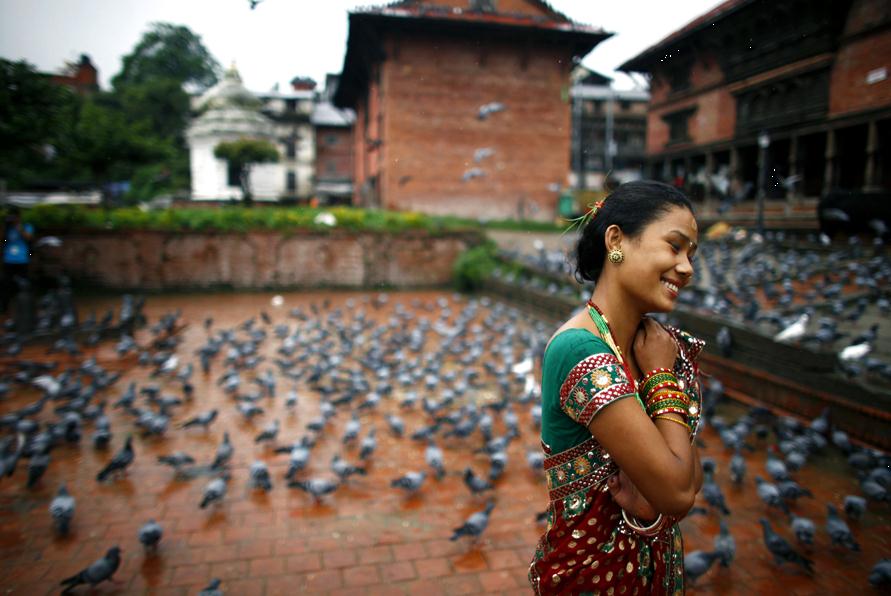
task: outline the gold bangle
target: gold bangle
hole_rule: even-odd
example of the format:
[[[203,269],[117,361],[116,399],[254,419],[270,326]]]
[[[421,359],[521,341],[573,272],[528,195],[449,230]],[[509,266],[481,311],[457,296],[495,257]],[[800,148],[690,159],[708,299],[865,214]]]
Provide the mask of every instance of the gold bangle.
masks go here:
[[[628,516],[625,510],[621,509],[623,519],[628,528],[640,535],[650,537],[657,535],[662,530],[663,522],[663,515],[660,513],[652,524],[648,526],[640,526],[629,520]]]
[[[689,434],[692,430],[688,423],[671,417],[667,415],[658,415],[654,417],[654,421],[657,420],[664,420],[673,422],[681,425],[685,427]]]

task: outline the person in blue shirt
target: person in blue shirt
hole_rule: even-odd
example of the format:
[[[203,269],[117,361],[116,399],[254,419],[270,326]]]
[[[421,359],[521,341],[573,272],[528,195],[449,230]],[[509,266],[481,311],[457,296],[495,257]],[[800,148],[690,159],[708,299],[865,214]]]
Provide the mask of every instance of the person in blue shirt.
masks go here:
[[[3,244],[3,276],[2,293],[0,293],[0,312],[6,312],[10,302],[18,287],[16,278],[28,279],[28,272],[31,252],[30,245],[34,232],[33,225],[21,222],[21,213],[17,207],[13,206],[8,209],[4,227]]]

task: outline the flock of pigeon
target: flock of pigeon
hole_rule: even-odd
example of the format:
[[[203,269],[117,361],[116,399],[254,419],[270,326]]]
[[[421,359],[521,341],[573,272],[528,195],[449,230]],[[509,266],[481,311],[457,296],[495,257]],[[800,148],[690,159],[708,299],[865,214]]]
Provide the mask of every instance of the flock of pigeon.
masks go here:
[[[679,295],[679,304],[693,311],[715,316],[755,330],[778,341],[817,351],[830,351],[837,354],[839,371],[848,378],[865,380],[887,386],[891,385],[891,355],[879,336],[880,322],[891,313],[891,262],[882,243],[867,247],[857,236],[844,245],[796,244],[782,232],[769,232],[761,239],[737,238],[730,234],[715,240],[702,238],[696,258],[694,283]],[[539,275],[518,272],[515,268],[504,267],[495,274],[504,282],[575,300],[579,298],[579,287],[571,282],[572,268],[565,250],[547,250],[539,243],[531,250],[502,251],[504,261],[520,263]],[[732,332],[726,327],[717,338],[718,346],[727,358],[733,356]],[[586,300],[591,288],[581,288],[581,297]]]
[[[20,482],[26,494],[54,481],[53,450],[93,448],[101,453],[120,440],[121,446],[95,474],[95,483],[116,483],[139,457],[135,436],[161,446],[171,435],[196,433],[205,439],[219,430],[221,436],[213,460],[202,462],[182,449],[159,455],[155,465],[173,468],[175,482],[205,482],[198,509],[216,508],[223,504],[240,469],[232,464],[235,448],[228,429],[218,429],[219,409],[200,410],[201,397],[195,395],[195,375],[213,380],[223,401],[246,423],[237,430],[250,429],[254,418],[268,420],[252,440],[262,455],[275,454],[287,468],[280,478],[260,456],[248,468],[244,485],[251,491],[300,490],[316,502],[329,499],[354,476],[363,476],[376,455],[378,428],[398,441],[423,446],[425,466],[389,479],[390,490],[414,496],[449,473],[461,476],[470,494],[486,500],[482,509],[455,523],[450,539],[468,537],[475,543],[486,529],[497,500],[496,485],[508,464],[508,446],[521,435],[517,408],[540,421],[539,390],[532,369],[547,336],[543,324],[527,325],[519,311],[488,299],[439,298],[436,302],[389,305],[388,294],[348,299],[343,308],[332,308],[328,300],[304,310],[295,307],[275,321],[265,310],[233,327],[217,328],[210,316],[203,323],[204,342],[190,355],[183,348],[183,335],[189,324],[178,311],[164,314],[145,331],[130,335],[124,328],[111,342],[118,362],[131,362],[150,381],[138,384],[125,371],[110,372],[69,332],[68,366],[58,366],[51,353],[34,359],[8,359],[6,382],[0,389],[0,399],[21,403],[26,395],[37,399],[1,415],[0,476],[6,482]],[[62,485],[48,506],[57,533],[64,535],[76,524],[76,501],[91,494],[89,486]],[[90,566],[61,582],[68,590],[83,583],[95,585],[111,578],[120,566],[122,545],[116,544]],[[458,447],[486,459],[488,469],[447,470],[445,450]],[[148,519],[135,537],[154,556],[165,530],[155,519]],[[324,473],[310,473],[325,466],[309,465],[320,443],[341,445]],[[303,421],[300,436],[282,437],[279,415]],[[526,464],[540,471],[544,458],[534,442]],[[333,436],[334,420],[345,420],[342,436]],[[206,594],[219,593],[220,581],[213,577]],[[409,428],[406,419],[425,421],[419,428]],[[55,318],[78,316],[55,309]],[[132,310],[133,299],[127,296],[124,305]],[[307,417],[318,405],[318,417]]]
[[[297,490],[308,494],[308,503],[336,502],[338,491],[366,473],[376,457],[395,458],[399,453],[378,453],[378,433],[387,433],[395,444],[423,447],[425,465],[393,476],[384,488],[413,498],[450,475],[460,475],[469,494],[484,500],[484,506],[465,519],[454,519],[450,540],[480,540],[502,495],[499,484],[508,467],[510,443],[519,440],[528,455],[522,465],[539,475],[543,464],[536,427],[541,415],[535,368],[551,329],[514,308],[486,298],[440,297],[434,301],[391,302],[390,294],[366,295],[333,306],[328,299],[283,312],[281,296],[273,299],[273,317],[265,309],[232,326],[220,327],[208,316],[198,330],[177,311],[166,313],[149,326],[140,301],[126,296],[117,327],[107,315],[100,328],[92,315],[79,325],[73,302],[46,301],[40,315],[51,317],[46,328],[57,328],[64,318],[68,331],[43,354],[23,360],[21,347],[10,333],[4,379],[0,387],[0,477],[30,495],[43,484],[56,484],[52,456],[54,449],[96,449],[100,454],[119,441],[121,445],[96,473],[95,483],[116,483],[140,455],[135,437],[161,445],[172,436],[219,437],[213,458],[205,462],[183,450],[170,450],[151,464],[172,468],[175,482],[204,484],[196,509],[224,507],[233,482],[240,478],[249,491]],[[715,432],[730,456],[728,484],[721,485],[715,459],[703,458],[705,510],[691,511],[722,518],[713,549],[688,552],[684,565],[693,583],[715,563],[731,566],[736,550],[731,516],[723,490],[753,490],[764,504],[763,531],[764,545],[778,565],[799,565],[807,574],[813,571],[809,553],[818,523],[800,514],[795,502],[811,492],[794,480],[796,471],[834,449],[842,452],[861,490],[827,506],[822,526],[837,549],[859,550],[858,540],[847,521],[887,513],[891,475],[889,455],[853,445],[842,431],[832,428],[830,411],[808,424],[755,407],[731,422],[720,415],[721,383],[712,378],[703,399],[708,429]],[[90,486],[61,486],[46,506],[60,536],[77,524],[76,500],[90,496]],[[81,584],[95,585],[114,577],[127,545],[111,544],[105,555],[78,573],[60,581],[67,591]],[[147,519],[135,536],[148,556],[158,556],[165,529],[154,519]],[[235,464],[235,444],[229,432],[250,432],[256,451],[247,470]],[[99,363],[92,348],[111,335],[114,355],[132,368],[111,372]],[[197,374],[212,381],[219,395],[217,408],[203,409],[193,383]],[[868,580],[877,586],[891,583],[891,562],[883,558],[873,568]],[[486,460],[486,467],[449,468],[459,450]],[[302,430],[297,436],[282,437],[283,417],[299,420]],[[762,469],[749,473],[757,447],[766,445]],[[329,463],[318,464],[319,445],[336,450]],[[245,422],[236,429],[220,427],[219,420],[236,416]],[[788,531],[768,520],[770,510],[782,512]],[[204,594],[221,594],[220,578],[210,578]],[[197,350],[186,351],[185,333],[201,337]],[[264,456],[271,453],[282,462],[271,467]],[[254,418],[264,422],[258,432],[252,431]],[[134,321],[149,327],[134,334]],[[222,417],[219,407],[232,408]]]

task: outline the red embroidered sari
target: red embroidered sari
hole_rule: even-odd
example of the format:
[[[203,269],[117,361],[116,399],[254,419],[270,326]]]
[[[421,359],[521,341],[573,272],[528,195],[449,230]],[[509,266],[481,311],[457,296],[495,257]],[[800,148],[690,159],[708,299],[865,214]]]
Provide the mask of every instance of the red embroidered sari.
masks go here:
[[[677,523],[667,526],[656,536],[649,538],[640,536],[628,528],[622,519],[621,510],[607,490],[605,480],[619,471],[610,456],[587,430],[588,424],[602,408],[619,399],[637,396],[634,385],[615,356],[599,338],[582,329],[556,335],[547,349],[543,367],[542,444],[546,457],[544,465],[549,490],[548,527],[537,546],[529,572],[529,579],[536,594],[680,594],[684,593],[683,542]],[[694,362],[705,343],[669,327],[681,347],[674,371],[693,402],[699,403],[698,369]],[[560,450],[553,454],[547,438]]]

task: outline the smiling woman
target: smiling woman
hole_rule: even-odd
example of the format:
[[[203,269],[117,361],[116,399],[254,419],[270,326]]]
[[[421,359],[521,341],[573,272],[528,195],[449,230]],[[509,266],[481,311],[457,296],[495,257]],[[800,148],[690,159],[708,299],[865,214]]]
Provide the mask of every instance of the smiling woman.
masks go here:
[[[688,197],[669,185],[644,181],[624,184],[591,210],[577,248],[577,278],[597,284],[588,305],[559,328],[546,348],[542,370],[542,441],[549,494],[548,529],[538,543],[528,577],[539,594],[592,592],[615,593],[682,593],[684,589],[683,544],[677,521],[686,515],[701,484],[701,471],[692,438],[698,429],[700,400],[698,370],[695,360],[704,342],[673,328],[664,328],[646,313],[672,311],[681,289],[691,280],[699,230]]]

